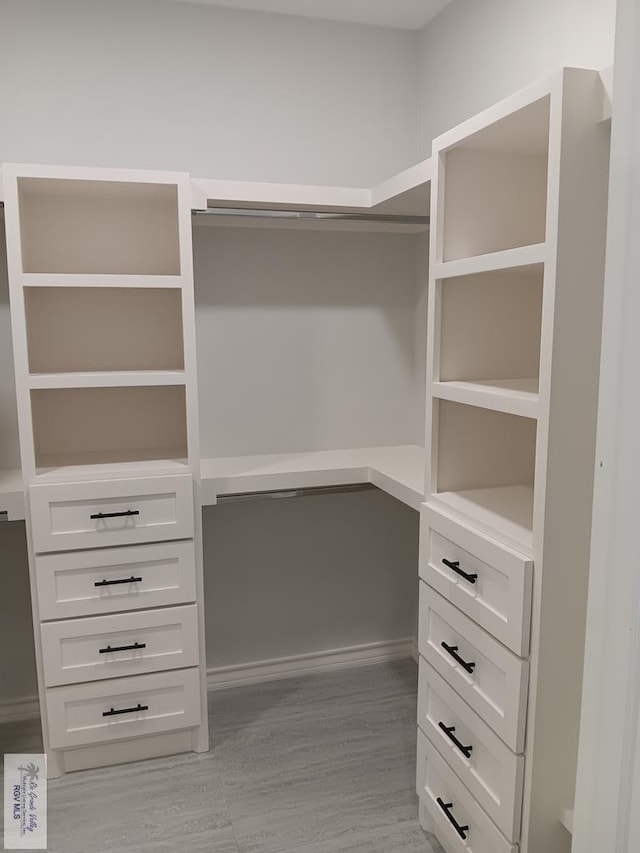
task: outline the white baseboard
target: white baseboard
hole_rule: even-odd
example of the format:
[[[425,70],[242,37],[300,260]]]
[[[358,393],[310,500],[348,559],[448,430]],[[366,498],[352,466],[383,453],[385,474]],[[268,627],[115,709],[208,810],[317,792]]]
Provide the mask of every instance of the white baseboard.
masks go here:
[[[411,641],[412,647],[411,652],[411,656],[416,664],[420,663],[419,662],[419,654],[418,643],[417,638],[413,637]]]
[[[0,701],[0,724],[29,719],[39,718],[40,714],[40,710],[39,701],[37,696],[32,696],[28,697],[22,697],[17,699],[3,700]]]
[[[207,689],[212,690],[289,678],[313,673],[353,668],[407,658],[418,659],[416,638],[404,638],[398,640],[374,643],[249,663],[207,670]],[[0,701],[0,724],[29,719],[38,718],[40,714],[38,696]]]
[[[283,679],[314,673],[358,667],[414,657],[415,641],[412,637],[398,640],[374,643],[249,663],[232,666],[208,669],[207,674],[207,689],[213,690]]]

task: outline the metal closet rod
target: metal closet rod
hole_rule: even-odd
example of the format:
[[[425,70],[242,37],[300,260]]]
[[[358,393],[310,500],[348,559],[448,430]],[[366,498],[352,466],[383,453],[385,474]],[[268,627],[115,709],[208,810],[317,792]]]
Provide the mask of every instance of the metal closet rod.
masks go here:
[[[403,225],[415,225],[430,226],[430,216],[357,213],[323,212],[316,211],[296,210],[234,208],[210,207],[202,210],[198,209],[191,210],[193,216],[228,216],[288,220],[363,222],[392,223]],[[0,209],[4,209],[4,202],[0,201]]]
[[[314,487],[306,487],[295,489],[287,489],[226,494],[217,495],[217,503],[239,503],[279,499],[284,499],[320,495],[367,491],[377,488],[372,483],[361,483]]]
[[[428,226],[431,218],[427,216],[399,215],[360,212],[356,213],[328,212],[290,209],[236,208],[217,207],[213,206],[202,210],[192,210],[194,216],[230,216],[272,219],[324,221],[371,222],[422,225]]]

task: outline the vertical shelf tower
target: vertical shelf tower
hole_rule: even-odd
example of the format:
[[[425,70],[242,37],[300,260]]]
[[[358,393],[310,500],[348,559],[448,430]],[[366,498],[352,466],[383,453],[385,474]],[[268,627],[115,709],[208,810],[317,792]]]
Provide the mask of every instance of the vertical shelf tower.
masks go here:
[[[13,341],[41,716],[49,774],[189,750],[208,750],[205,679],[197,393],[189,176],[178,173],[7,165],[3,169]]]
[[[602,92],[598,73],[567,68],[548,81],[521,92],[435,140],[427,380],[427,497],[421,513],[420,571],[418,788],[423,826],[434,831],[447,851],[482,853],[568,853],[571,838],[560,822],[561,811],[573,805],[580,710],[598,383],[608,167],[608,129],[601,124]]]

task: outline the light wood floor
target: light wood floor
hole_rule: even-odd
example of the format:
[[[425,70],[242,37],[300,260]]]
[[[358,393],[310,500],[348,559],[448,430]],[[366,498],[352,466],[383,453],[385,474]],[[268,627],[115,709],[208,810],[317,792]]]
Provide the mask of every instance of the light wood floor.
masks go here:
[[[423,833],[417,822],[417,800],[415,793],[416,666],[410,660],[210,693],[211,751],[202,755],[193,754],[71,774],[49,782],[49,850],[64,853],[164,853],[286,853],[442,853],[436,841]],[[42,751],[36,720],[0,726],[0,753]]]

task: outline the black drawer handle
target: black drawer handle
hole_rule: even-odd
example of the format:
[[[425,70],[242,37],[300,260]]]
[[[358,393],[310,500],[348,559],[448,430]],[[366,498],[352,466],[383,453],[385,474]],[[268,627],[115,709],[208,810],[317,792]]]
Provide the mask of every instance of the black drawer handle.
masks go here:
[[[460,568],[460,561],[450,561],[446,558],[442,558],[442,563],[467,581],[472,584],[476,583],[478,577],[478,573],[467,573]]]
[[[123,714],[149,710],[149,706],[138,703],[136,707],[132,708],[118,709],[114,710],[112,707],[109,711],[101,713],[104,718],[105,717],[113,716]]]
[[[108,580],[104,579],[100,581],[94,583],[94,587],[103,587],[113,585],[127,584],[134,583],[139,583],[143,581],[142,577],[136,577],[132,576],[129,578],[112,580]]]
[[[446,726],[443,722],[439,722],[438,726],[454,744],[466,758],[470,758],[473,747],[471,746],[464,746],[457,738],[454,734],[455,730],[455,726]]]
[[[101,519],[121,517],[136,516],[140,514],[140,510],[128,510],[122,511],[109,513],[105,513],[101,512],[89,515],[91,520]]]
[[[102,654],[131,650],[138,650],[146,648],[146,643],[141,643],[135,642],[134,644],[121,646],[117,647],[112,647],[109,645],[105,648],[99,649],[99,653]]]
[[[444,803],[442,799],[438,796],[437,803],[444,813],[460,837],[465,841],[467,837],[466,833],[470,830],[468,825],[463,826],[459,825],[453,816],[450,811],[453,807],[453,803]]]
[[[468,673],[472,674],[476,666],[475,662],[466,662],[457,654],[459,646],[450,646],[443,641],[441,645],[457,663],[465,669]]]

